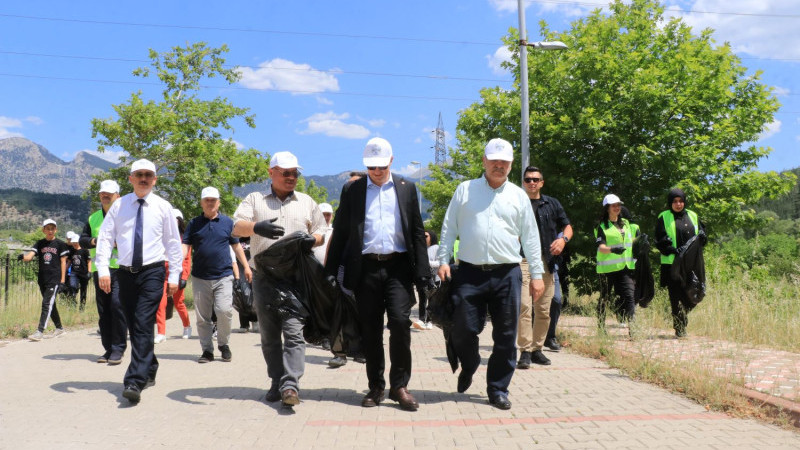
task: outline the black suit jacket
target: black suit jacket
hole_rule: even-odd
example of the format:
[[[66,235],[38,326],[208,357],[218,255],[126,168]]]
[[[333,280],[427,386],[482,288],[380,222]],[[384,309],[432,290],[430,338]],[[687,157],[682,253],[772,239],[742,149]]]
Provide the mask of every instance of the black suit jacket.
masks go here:
[[[325,267],[328,274],[336,276],[340,265],[345,266],[344,279],[344,286],[349,289],[353,289],[357,286],[362,270],[362,248],[364,240],[364,227],[366,207],[367,176],[345,186],[341,194],[340,203],[333,224],[333,231],[330,241]],[[391,174],[398,201],[402,228],[407,250],[408,263],[412,266],[415,279],[431,276],[423,225],[420,213],[416,185],[400,176]]]

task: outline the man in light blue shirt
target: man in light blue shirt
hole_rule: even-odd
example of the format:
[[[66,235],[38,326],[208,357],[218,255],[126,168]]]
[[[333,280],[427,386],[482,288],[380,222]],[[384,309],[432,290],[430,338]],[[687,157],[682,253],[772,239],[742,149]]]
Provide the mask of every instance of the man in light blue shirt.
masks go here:
[[[513,159],[513,149],[507,141],[493,138],[486,146],[483,161],[485,172],[483,177],[461,183],[456,189],[445,216],[437,258],[441,264],[437,274],[443,280],[452,277],[449,263],[455,240],[460,239],[458,271],[453,274],[451,294],[455,307],[453,327],[449,341],[462,366],[457,385],[458,392],[465,392],[472,383],[472,378],[480,363],[478,336],[485,327],[487,308],[492,320],[494,347],[487,367],[487,391],[490,403],[500,409],[510,409],[511,403],[508,399],[508,388],[516,366],[516,341],[522,278],[520,266],[520,243],[528,261],[531,279],[529,287],[535,301],[544,291],[540,241],[536,220],[524,190],[507,181]]]

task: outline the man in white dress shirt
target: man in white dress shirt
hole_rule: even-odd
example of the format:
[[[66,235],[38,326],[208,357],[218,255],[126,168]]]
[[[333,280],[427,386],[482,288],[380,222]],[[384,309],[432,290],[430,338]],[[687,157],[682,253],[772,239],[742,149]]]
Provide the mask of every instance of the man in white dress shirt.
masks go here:
[[[155,164],[145,159],[139,159],[132,164],[129,177],[134,192],[126,195],[114,202],[107,213],[97,237],[96,262],[100,289],[107,293],[112,289],[109,265],[112,250],[115,244],[118,251],[120,299],[125,313],[131,344],[131,361],[124,378],[123,396],[132,403],[138,403],[143,389],[155,384],[158,361],[154,353],[153,332],[155,317],[163,292],[166,273],[164,258],[166,254],[170,267],[182,267],[181,239],[170,203],[152,192],[157,180]],[[169,271],[167,294],[171,296],[178,288],[180,271]]]

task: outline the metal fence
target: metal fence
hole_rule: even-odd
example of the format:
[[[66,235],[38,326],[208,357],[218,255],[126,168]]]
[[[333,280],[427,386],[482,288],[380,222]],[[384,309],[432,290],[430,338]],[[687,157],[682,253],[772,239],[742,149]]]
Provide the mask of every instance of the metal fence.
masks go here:
[[[16,255],[7,254],[2,256],[0,272],[0,288],[2,288],[3,305],[5,306],[41,302],[41,295],[37,279],[38,275],[38,264],[36,260],[28,262],[17,260]],[[75,298],[66,292],[59,296],[60,304],[74,304]],[[94,285],[91,281],[88,286],[87,299],[94,299]]]

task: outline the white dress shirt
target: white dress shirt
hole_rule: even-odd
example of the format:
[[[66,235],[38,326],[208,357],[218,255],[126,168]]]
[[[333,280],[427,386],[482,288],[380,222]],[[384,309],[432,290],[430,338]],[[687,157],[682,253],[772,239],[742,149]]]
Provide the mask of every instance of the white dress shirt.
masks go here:
[[[439,264],[448,264],[456,238],[460,238],[458,260],[477,265],[517,263],[521,262],[520,243],[528,261],[531,279],[542,279],[543,267],[540,241],[536,219],[525,191],[519,187],[508,181],[496,189],[490,187],[484,175],[480,178],[463,182],[457,188],[448,207],[443,224],[438,254]]]
[[[390,254],[396,252],[405,252],[407,248],[403,232],[398,200],[393,180],[390,175],[389,181],[380,186],[375,185],[368,176],[367,179],[364,231],[364,241],[362,245],[362,254]]]
[[[182,259],[181,239],[171,204],[152,192],[144,197],[145,202],[142,207],[143,230],[142,265],[147,265],[164,260],[166,254],[170,267],[182,267]],[[118,252],[118,264],[128,266],[132,264],[135,223],[139,204],[135,193],[130,193],[116,200],[109,209],[99,231],[97,241],[95,263],[100,277],[109,276],[109,262],[112,250],[116,244]],[[170,270],[168,283],[177,284],[181,273],[181,270]]]

